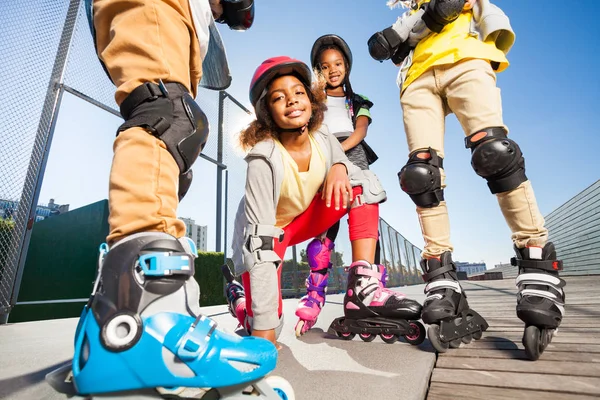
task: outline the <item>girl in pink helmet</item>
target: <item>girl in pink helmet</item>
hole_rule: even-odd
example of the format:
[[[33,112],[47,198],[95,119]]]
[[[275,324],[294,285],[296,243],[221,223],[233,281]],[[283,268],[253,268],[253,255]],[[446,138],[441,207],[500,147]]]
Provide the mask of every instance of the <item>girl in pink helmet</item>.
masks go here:
[[[228,294],[230,309],[244,327],[255,336],[263,337],[275,342],[282,324],[281,263],[287,247],[307,240],[325,231],[348,212],[353,261],[350,274],[362,279],[351,279],[353,295],[364,294],[364,296],[348,298],[344,303],[351,311],[373,309],[380,313],[392,308],[395,314],[418,319],[421,307],[417,302],[383,288],[378,266],[373,264],[378,233],[378,204],[386,200],[386,194],[376,176],[368,170],[361,170],[349,161],[337,139],[322,124],[325,107],[323,88],[311,87],[311,69],[303,62],[284,56],[266,59],[256,70],[250,85],[250,100],[255,110],[256,118],[240,135],[241,146],[248,151],[246,158],[248,164],[245,195],[240,203],[235,222],[232,258],[238,275],[242,277],[243,289],[237,284],[229,285]]]

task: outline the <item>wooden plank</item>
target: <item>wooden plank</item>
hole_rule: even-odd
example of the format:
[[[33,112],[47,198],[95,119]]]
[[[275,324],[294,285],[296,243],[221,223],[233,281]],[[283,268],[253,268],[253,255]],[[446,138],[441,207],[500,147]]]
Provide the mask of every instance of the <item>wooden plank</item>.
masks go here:
[[[439,360],[446,357],[483,358],[506,359],[527,359],[526,353],[522,350],[502,350],[502,351],[486,349],[473,349],[470,345],[456,349],[452,349],[445,353],[440,353],[438,359]],[[596,353],[553,352],[547,350],[541,355],[540,360],[551,361],[571,361],[592,363],[600,363],[600,354]]]
[[[564,344],[581,344],[600,345],[600,338],[598,335],[594,336],[588,336],[584,334],[576,334],[574,335],[561,332],[560,335],[554,336],[551,343],[555,345]],[[522,330],[518,332],[495,332],[485,331],[482,341],[504,342],[508,341],[509,342],[520,343],[523,335]]]
[[[537,373],[551,375],[565,375],[595,377],[600,377],[600,363],[593,363],[558,361],[548,361],[543,359],[533,362],[521,360],[503,359],[469,358],[444,357],[437,359],[436,368],[477,370],[484,371],[500,371],[530,373]]]
[[[524,349],[520,341],[514,342],[508,340],[500,341],[478,340],[473,340],[470,344],[465,346],[466,347],[477,349],[515,350],[518,349]],[[600,353],[600,345],[594,344],[577,344],[565,343],[567,344],[551,342],[547,348],[548,351],[567,352],[579,352]]]
[[[432,383],[428,393],[427,400],[446,400],[450,399],[473,400],[504,400],[508,399],[515,400],[588,400],[597,399],[597,396],[592,396],[529,390],[525,390],[476,386],[457,384],[437,383]]]
[[[515,372],[481,371],[435,368],[432,375],[431,382],[436,382],[449,383],[460,382],[466,385],[475,385],[505,388],[536,390],[565,393],[596,395],[600,395],[600,378],[592,377],[579,377],[556,375],[535,374],[531,373],[526,374]]]

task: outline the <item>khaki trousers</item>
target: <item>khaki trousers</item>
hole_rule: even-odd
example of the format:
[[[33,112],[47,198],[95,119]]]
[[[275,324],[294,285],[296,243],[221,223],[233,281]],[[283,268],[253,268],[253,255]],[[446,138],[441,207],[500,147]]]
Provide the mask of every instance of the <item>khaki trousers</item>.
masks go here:
[[[444,158],[445,116],[454,112],[467,136],[480,130],[491,127],[505,127],[503,121],[500,89],[496,85],[496,76],[487,60],[469,59],[455,64],[435,66],[411,83],[401,95],[404,123],[409,152],[431,148]],[[512,240],[519,249],[528,246],[543,246],[547,240],[547,230],[544,226],[545,221],[539,210],[530,181],[526,181],[513,190],[496,195],[501,210],[512,232]],[[422,256],[426,258],[437,257],[446,251],[454,251],[450,239],[450,226],[446,202],[444,200],[437,207],[429,208],[416,207],[425,244]],[[445,175],[442,169],[442,188],[445,188]]]
[[[93,4],[98,55],[105,65],[117,89],[115,97],[117,104],[121,104],[133,89],[146,82],[177,82],[183,84],[195,98],[202,71],[199,48],[188,0],[95,0]],[[176,237],[185,236],[185,224],[177,218],[179,168],[163,142],[140,128],[132,128],[118,134],[113,147],[114,154],[109,181],[110,232],[107,240],[109,244],[133,233],[144,231],[155,231],[168,233]]]

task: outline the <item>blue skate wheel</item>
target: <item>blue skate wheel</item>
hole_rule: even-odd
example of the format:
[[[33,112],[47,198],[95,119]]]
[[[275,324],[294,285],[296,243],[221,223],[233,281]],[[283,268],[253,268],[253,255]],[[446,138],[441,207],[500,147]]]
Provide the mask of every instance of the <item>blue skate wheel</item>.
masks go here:
[[[294,391],[292,387],[288,381],[281,377],[274,375],[266,377],[266,381],[276,394],[283,400],[295,400],[295,395]]]

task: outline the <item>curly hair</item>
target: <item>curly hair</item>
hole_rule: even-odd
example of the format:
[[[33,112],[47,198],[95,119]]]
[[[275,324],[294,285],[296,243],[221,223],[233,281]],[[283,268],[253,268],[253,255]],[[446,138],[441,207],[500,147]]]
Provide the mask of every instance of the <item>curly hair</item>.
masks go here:
[[[253,146],[267,138],[277,138],[279,129],[272,117],[267,104],[267,96],[264,96],[257,105],[256,110],[262,110],[255,115],[257,119],[250,123],[249,126],[241,131],[239,137],[239,144],[244,151],[250,150]],[[325,103],[326,95],[324,90],[325,80],[317,78],[312,84],[310,88],[307,88],[307,94],[310,100],[312,112],[308,124],[308,131],[313,132],[321,126],[324,118],[324,113],[327,108]]]

